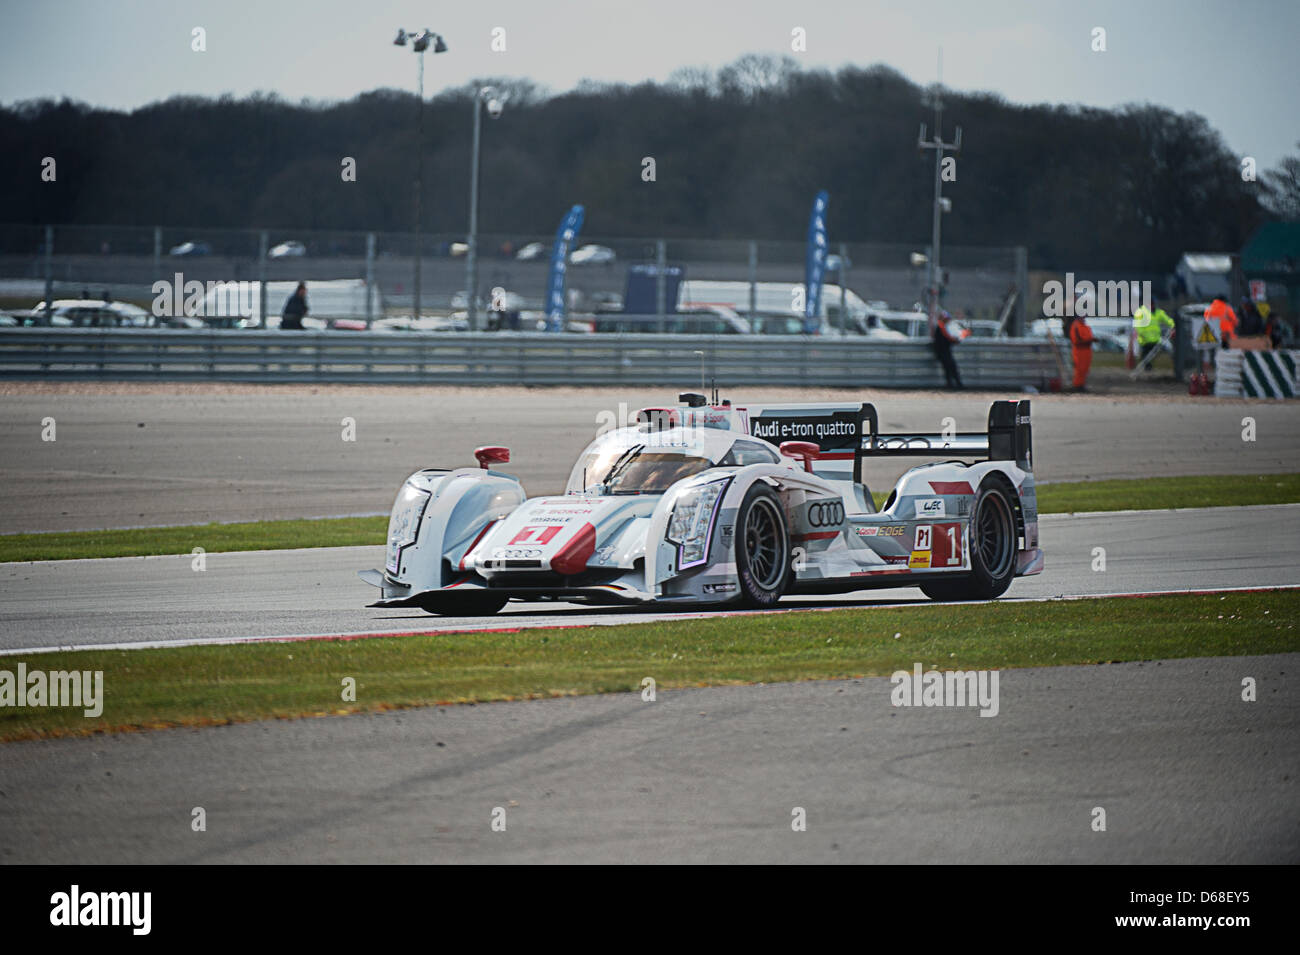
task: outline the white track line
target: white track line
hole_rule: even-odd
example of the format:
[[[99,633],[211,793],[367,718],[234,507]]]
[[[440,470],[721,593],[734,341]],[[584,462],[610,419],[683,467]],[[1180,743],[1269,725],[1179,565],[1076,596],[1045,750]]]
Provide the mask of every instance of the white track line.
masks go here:
[[[675,620],[700,619],[755,615],[814,613],[851,609],[904,609],[939,606],[967,606],[984,603],[1075,601],[1109,598],[1136,598],[1172,595],[1194,595],[1298,589],[1300,584],[1283,585],[1062,595],[1046,597],[1000,598],[996,600],[940,604],[932,601],[889,604],[883,607],[859,604],[779,609],[710,611],[628,615],[621,618],[592,620],[580,623],[533,620],[510,623],[507,618],[488,624],[400,631],[195,638],[175,640],[53,646],[30,648],[0,649],[0,656],[10,656],[59,652],[116,651],[332,640],[345,641],[351,640],[431,635],[450,635],[483,632],[509,632],[531,629],[577,629],[596,626],[614,626]]]

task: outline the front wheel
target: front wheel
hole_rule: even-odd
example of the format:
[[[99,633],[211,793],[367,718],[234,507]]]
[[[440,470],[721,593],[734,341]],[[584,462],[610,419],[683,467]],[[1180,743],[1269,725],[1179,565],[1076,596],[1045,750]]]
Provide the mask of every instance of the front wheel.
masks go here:
[[[495,614],[503,608],[508,601],[508,596],[486,592],[454,593],[432,595],[420,605],[422,609],[432,614],[447,616],[489,616]]]
[[[1017,552],[1017,533],[1013,506],[1008,488],[1002,481],[990,479],[982,483],[976,496],[970,527],[970,541],[969,545],[971,572],[958,579],[936,579],[920,584],[922,591],[933,600],[948,601],[991,600],[1005,593],[1014,578]]]
[[[789,542],[784,511],[778,498],[765,484],[753,485],[743,499],[737,515],[736,559],[742,602],[754,607],[769,607],[776,604],[786,589],[790,565]]]

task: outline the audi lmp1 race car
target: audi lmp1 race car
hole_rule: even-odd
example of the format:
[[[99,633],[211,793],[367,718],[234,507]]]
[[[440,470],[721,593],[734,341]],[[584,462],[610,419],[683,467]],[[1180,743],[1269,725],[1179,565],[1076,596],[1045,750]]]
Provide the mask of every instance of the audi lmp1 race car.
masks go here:
[[[383,592],[375,607],[416,607],[447,616],[497,613],[511,598],[599,603],[726,604],[771,607],[784,595],[842,593],[882,587],[919,586],[933,600],[995,599],[1016,577],[1042,572],[1032,463],[1030,401],[993,401],[986,433],[881,434],[872,404],[797,404],[737,406],[688,392],[675,407],[642,409],[634,425],[599,434],[574,464],[564,495],[529,498],[516,477],[491,468],[509,461],[508,448],[483,446],[475,452],[480,468],[424,469],[406,479],[390,515],[385,569],[359,572]],[[879,511],[861,475],[864,458],[907,455],[952,458],[911,468],[903,474]]]

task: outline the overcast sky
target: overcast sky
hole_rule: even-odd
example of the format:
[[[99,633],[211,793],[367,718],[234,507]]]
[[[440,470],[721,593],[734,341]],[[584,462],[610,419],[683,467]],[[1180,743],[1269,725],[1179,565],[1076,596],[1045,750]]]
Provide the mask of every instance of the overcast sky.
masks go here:
[[[883,3],[870,0],[476,0],[446,4],[343,0],[198,0],[0,0],[0,102],[63,96],[104,106],[130,108],[178,94],[214,95],[274,91],[289,99],[341,100],[378,87],[415,88],[415,56],[391,43],[397,27],[432,29],[445,35],[450,52],[426,59],[426,94],[482,76],[522,76],[561,92],[585,78],[624,82],[665,79],[680,66],[722,67],[744,53],[790,54],[810,68],[886,63],[920,84],[934,81],[937,49],[943,46],[943,81],[961,91],[994,91],[1015,102],[1080,103],[1102,107],[1145,101],[1206,116],[1238,154],[1254,156],[1262,169],[1272,165],[1300,141],[1300,97],[1296,97],[1296,39],[1300,34],[1300,4],[1292,0],[1131,0],[938,0]],[[492,28],[505,27],[506,52],[490,50]],[[807,52],[791,52],[791,30],[806,30]],[[191,51],[191,30],[205,28],[207,52]],[[1092,52],[1093,28],[1106,29],[1106,53]]]

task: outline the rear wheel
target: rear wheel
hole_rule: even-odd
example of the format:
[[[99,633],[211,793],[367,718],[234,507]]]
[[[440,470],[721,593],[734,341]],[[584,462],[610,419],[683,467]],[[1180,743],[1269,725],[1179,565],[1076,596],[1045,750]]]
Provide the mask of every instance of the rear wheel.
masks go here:
[[[976,497],[971,520],[969,549],[971,572],[958,579],[937,579],[920,584],[923,592],[933,600],[946,601],[983,600],[994,599],[1006,591],[1014,577],[1017,547],[1017,533],[1010,488],[1002,480],[987,479],[981,485]]]
[[[503,608],[508,601],[507,596],[486,592],[478,592],[456,593],[434,594],[420,604],[421,609],[432,614],[447,616],[489,616],[495,614]]]
[[[777,496],[764,484],[755,484],[746,494],[737,514],[736,559],[742,601],[750,606],[767,607],[775,605],[785,591],[789,575],[789,543],[784,511]]]

